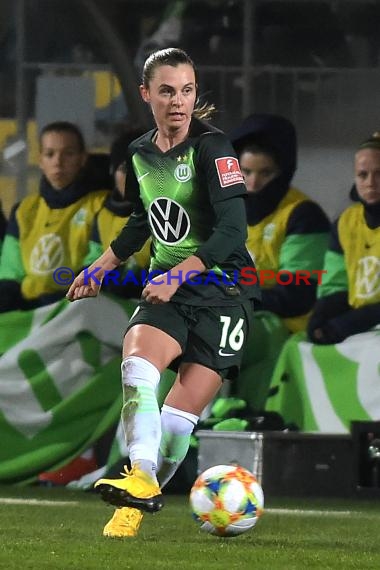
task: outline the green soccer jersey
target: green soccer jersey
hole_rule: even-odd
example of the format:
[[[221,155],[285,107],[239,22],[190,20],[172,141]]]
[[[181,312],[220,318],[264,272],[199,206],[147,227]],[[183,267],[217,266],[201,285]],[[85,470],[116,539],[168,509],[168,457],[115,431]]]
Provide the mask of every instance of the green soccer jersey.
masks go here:
[[[236,156],[227,137],[222,132],[199,120],[193,118],[188,139],[166,152],[162,152],[152,141],[156,131],[152,130],[138,139],[129,147],[127,184],[128,194],[136,204],[135,221],[126,226],[126,231],[111,245],[117,256],[122,249],[123,258],[131,254],[133,249],[138,246],[139,238],[131,234],[132,226],[143,241],[151,233],[153,242],[150,270],[156,273],[167,272],[191,255],[199,255],[203,261],[202,251],[208,252],[217,230],[228,225],[228,219],[220,220],[220,205],[229,200],[232,208],[234,198],[245,196],[246,189]],[[218,252],[210,257],[214,262],[201,277],[197,276],[192,282],[188,276],[172,274],[182,283],[172,300],[197,304],[213,304],[236,303],[238,298],[257,297],[256,287],[239,285],[241,268],[254,265],[245,246],[246,226],[245,216],[243,214],[240,221],[241,240],[233,244],[227,230],[225,240],[218,242]]]

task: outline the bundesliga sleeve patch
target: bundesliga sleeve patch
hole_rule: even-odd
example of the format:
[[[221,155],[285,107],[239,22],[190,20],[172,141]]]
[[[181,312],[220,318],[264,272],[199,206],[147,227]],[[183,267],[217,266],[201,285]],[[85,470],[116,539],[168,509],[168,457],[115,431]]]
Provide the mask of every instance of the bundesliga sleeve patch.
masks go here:
[[[223,188],[239,183],[244,183],[244,179],[240,169],[239,163],[237,158],[233,157],[224,157],[215,159],[215,163],[218,174],[220,185]]]

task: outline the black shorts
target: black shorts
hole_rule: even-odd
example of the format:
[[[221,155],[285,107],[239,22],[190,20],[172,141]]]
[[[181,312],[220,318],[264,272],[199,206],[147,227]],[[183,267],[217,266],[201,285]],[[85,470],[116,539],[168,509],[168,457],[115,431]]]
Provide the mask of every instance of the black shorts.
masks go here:
[[[182,304],[172,302],[161,304],[151,304],[142,300],[130,320],[127,330],[138,324],[146,324],[158,328],[172,337],[180,344],[183,354],[168,367],[176,371],[181,362],[198,363],[216,371],[224,378],[235,378],[238,374],[245,344],[253,318],[253,300],[247,300],[241,304],[231,306],[205,307]]]

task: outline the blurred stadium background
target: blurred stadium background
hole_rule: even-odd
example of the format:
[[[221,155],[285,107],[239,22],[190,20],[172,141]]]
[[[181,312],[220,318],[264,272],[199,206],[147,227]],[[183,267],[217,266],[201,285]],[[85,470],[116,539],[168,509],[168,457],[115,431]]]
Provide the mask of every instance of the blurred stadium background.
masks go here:
[[[216,125],[228,131],[245,116],[254,111],[281,113],[296,123],[300,143],[299,166],[295,182],[306,192],[321,202],[332,218],[345,204],[352,177],[352,156],[357,144],[380,127],[377,99],[380,85],[380,35],[378,31],[380,3],[376,0],[78,0],[0,0],[0,195],[7,214],[13,202],[35,189],[38,178],[37,132],[50,120],[66,119],[78,122],[84,131],[90,150],[107,151],[112,141],[125,126],[149,126],[149,112],[140,100],[138,86],[142,63],[146,55],[157,48],[173,45],[181,46],[190,53],[199,68],[201,98],[217,104]]]

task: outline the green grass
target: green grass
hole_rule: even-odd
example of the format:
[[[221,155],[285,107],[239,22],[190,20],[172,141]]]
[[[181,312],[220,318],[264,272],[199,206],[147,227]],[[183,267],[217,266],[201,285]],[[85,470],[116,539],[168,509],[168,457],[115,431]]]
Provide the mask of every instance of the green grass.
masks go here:
[[[91,570],[154,570],[158,569],[199,570],[259,570],[356,569],[380,569],[380,503],[355,500],[268,500],[266,506],[268,510],[253,530],[239,537],[223,539],[201,533],[189,513],[186,497],[167,497],[166,506],[160,514],[145,516],[139,536],[133,539],[104,539],[101,530],[114,511],[93,494],[59,489],[0,487],[0,568],[30,570]],[[33,499],[38,502],[32,504],[4,503],[5,498]],[[280,509],[307,509],[307,512],[284,512]],[[37,501],[52,501],[57,503],[45,506]]]

